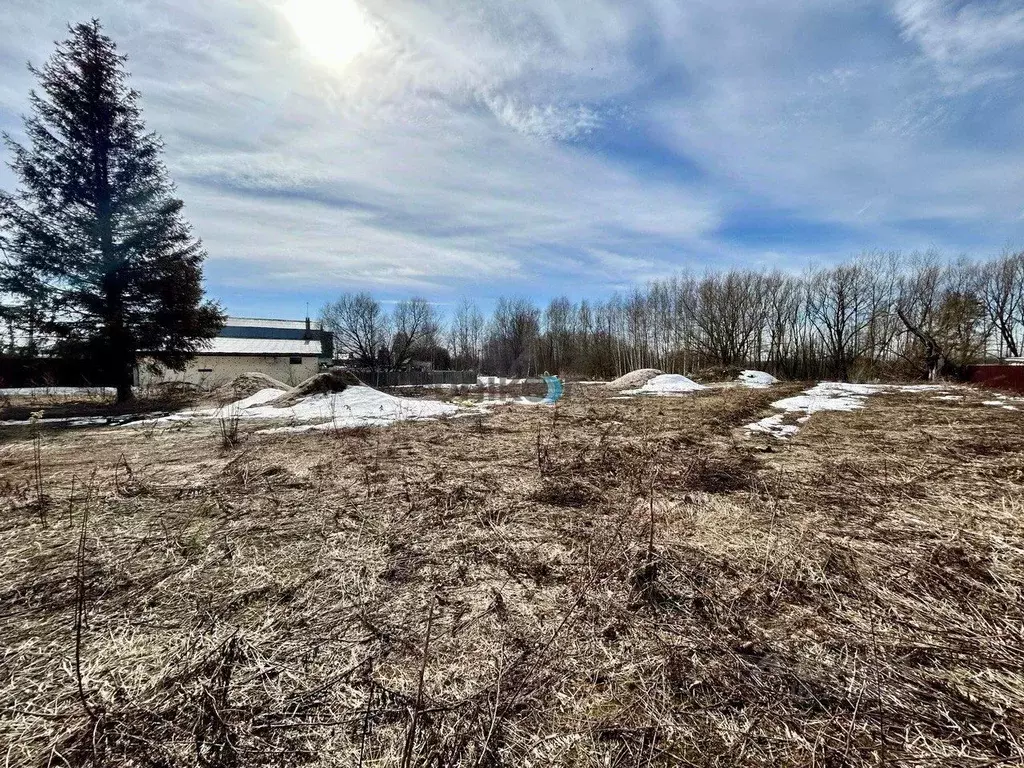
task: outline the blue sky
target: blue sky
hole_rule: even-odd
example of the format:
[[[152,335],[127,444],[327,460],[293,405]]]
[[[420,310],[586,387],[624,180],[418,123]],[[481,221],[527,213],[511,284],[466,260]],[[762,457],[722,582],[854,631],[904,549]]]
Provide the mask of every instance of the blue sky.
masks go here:
[[[167,162],[191,222],[208,247],[207,290],[233,314],[297,316],[346,290],[369,290],[385,300],[420,294],[443,305],[469,295],[487,306],[498,295],[595,297],[682,269],[702,270],[736,265],[797,270],[878,248],[989,255],[1024,244],[1024,7],[1019,2],[932,0],[746,0],[479,0],[4,0],[4,34],[0,39],[0,127],[18,137],[32,79],[24,63],[43,63],[67,23],[98,17],[126,55],[149,127],[165,137]],[[4,167],[0,187],[10,189],[15,180]]]

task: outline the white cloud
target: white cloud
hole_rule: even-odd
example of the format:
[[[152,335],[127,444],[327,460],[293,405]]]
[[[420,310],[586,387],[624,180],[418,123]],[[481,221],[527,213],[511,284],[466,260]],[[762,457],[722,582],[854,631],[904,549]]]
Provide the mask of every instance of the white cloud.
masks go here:
[[[518,98],[499,93],[483,95],[483,102],[502,124],[522,134],[550,140],[573,140],[592,132],[601,125],[601,119],[595,110],[584,105],[568,106],[525,104]]]
[[[951,2],[947,0],[896,0],[895,11],[905,37],[918,45],[923,54],[935,64],[943,77],[950,81],[975,87],[991,80],[1020,75],[1020,66],[1010,66],[992,58],[1024,43],[1024,8],[1017,1],[999,0],[984,2]]]
[[[276,286],[328,291],[348,286],[456,295],[512,282],[526,290],[597,290],[663,274],[676,266],[738,261],[778,264],[778,244],[722,242],[715,231],[733,209],[765,208],[848,229],[851,241],[831,248],[917,245],[904,222],[932,219],[968,233],[989,229],[999,246],[1019,228],[1024,186],[1024,142],[1008,134],[986,143],[957,137],[957,128],[978,105],[964,98],[1005,96],[1013,82],[998,74],[1012,70],[1024,12],[1011,4],[957,5],[925,0],[852,0],[842,3],[639,0],[476,2],[457,0],[344,0],[365,29],[353,37],[345,14],[315,15],[319,0],[301,0],[306,13],[298,28],[281,9],[300,0],[5,0],[8,37],[0,46],[0,121],[12,128],[32,82],[17,64],[45,59],[64,22],[98,15],[127,54],[149,126],[167,139],[167,160],[195,227],[211,250],[210,272],[221,284]],[[1006,100],[1001,115],[1008,125],[1021,113],[1020,101]],[[801,254],[825,249],[807,241],[793,248]],[[340,35],[350,42],[333,56],[332,42]],[[621,155],[601,149],[617,143],[631,148]],[[672,153],[689,172],[674,173]]]

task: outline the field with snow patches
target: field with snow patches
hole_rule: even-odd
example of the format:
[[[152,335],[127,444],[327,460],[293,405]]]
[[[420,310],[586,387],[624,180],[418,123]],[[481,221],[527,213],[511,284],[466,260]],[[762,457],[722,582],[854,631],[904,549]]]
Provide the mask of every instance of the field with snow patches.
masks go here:
[[[1024,763],[1024,399],[953,385],[777,384],[746,371],[742,383],[702,386],[680,376],[652,375],[623,393],[590,383],[570,384],[557,407],[535,403],[537,394],[404,389],[402,398],[359,386],[280,407],[277,389],[225,404],[152,403],[132,420],[69,392],[8,394],[0,426],[0,737],[6,765],[271,766],[992,766]]]

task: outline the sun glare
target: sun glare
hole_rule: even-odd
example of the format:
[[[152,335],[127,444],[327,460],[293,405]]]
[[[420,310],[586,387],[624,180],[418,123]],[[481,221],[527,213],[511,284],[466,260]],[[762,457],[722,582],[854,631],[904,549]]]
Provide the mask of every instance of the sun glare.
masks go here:
[[[377,40],[377,32],[362,8],[353,0],[290,0],[281,8],[304,48],[312,56],[324,64],[336,67],[343,67],[371,48]]]

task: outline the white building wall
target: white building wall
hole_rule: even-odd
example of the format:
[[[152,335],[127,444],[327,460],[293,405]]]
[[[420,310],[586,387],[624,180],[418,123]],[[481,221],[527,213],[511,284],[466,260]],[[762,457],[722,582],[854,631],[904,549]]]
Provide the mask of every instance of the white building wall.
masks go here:
[[[179,372],[166,370],[155,376],[141,365],[138,374],[138,384],[143,388],[165,382],[183,382],[207,388],[214,388],[231,381],[238,375],[249,372],[261,373],[293,386],[318,373],[319,369],[319,358],[315,356],[302,356],[300,364],[291,364],[291,356],[227,355],[199,355],[188,364],[185,371]]]

